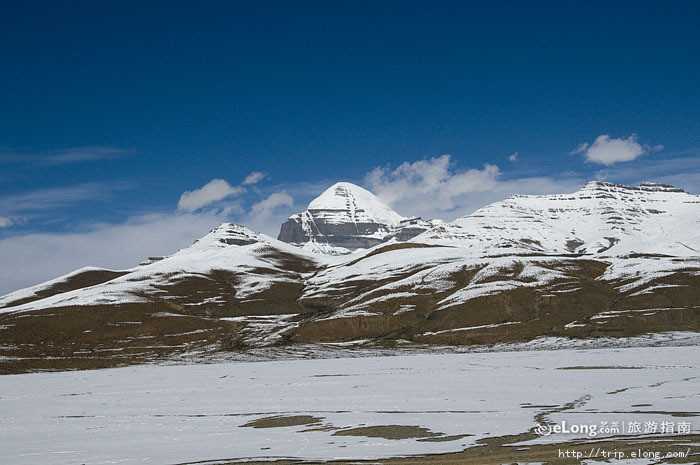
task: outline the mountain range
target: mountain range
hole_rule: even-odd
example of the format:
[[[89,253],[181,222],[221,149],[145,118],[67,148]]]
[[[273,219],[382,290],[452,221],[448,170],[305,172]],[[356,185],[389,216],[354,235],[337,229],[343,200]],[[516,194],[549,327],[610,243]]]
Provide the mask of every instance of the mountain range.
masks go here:
[[[595,181],[570,194],[510,197],[451,222],[400,216],[367,190],[349,183],[336,183],[311,202],[306,210],[292,216],[282,225],[277,240],[238,224],[223,223],[191,246],[166,257],[153,257],[132,269],[116,270],[89,267],[0,298],[0,370],[11,372],[51,368],[78,368],[136,363],[163,357],[297,344],[410,346],[415,345],[461,345],[532,340],[541,337],[588,338],[602,336],[626,336],[669,331],[700,330],[700,197],[669,185],[645,183],[634,187]]]

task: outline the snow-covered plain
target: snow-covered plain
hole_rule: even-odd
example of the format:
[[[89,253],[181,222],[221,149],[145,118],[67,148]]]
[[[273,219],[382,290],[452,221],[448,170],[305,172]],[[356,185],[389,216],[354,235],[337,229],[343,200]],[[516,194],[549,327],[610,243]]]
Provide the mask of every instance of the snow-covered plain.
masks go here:
[[[629,348],[448,354],[163,366],[141,366],[94,371],[31,374],[0,376],[0,463],[16,464],[163,464],[230,459],[295,457],[308,459],[371,458],[458,451],[483,438],[528,432],[541,419],[581,424],[606,422],[688,421],[696,434],[700,425],[690,417],[677,417],[681,413],[700,414],[700,346]],[[441,442],[334,435],[338,429],[385,425],[419,426],[444,435],[474,435]],[[253,420],[274,416],[309,415],[320,419],[316,425],[258,428],[242,426]],[[556,434],[544,437],[540,441],[565,442],[576,435]]]

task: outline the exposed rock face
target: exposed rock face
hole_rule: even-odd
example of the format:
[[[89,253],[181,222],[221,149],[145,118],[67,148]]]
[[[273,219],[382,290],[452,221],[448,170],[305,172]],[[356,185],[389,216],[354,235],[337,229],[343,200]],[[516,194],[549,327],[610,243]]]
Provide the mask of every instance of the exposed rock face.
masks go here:
[[[415,217],[413,218],[408,218],[401,221],[395,230],[393,236],[397,241],[402,242],[408,241],[425,232],[444,223],[440,220],[425,220],[419,217]]]
[[[406,241],[429,229],[438,223],[431,221],[426,221],[419,218],[404,218],[383,203],[369,191],[350,183],[342,182],[333,185],[311,202],[306,211],[290,216],[281,227],[278,239],[316,252],[334,255],[344,254],[359,249],[369,248],[391,240]]]

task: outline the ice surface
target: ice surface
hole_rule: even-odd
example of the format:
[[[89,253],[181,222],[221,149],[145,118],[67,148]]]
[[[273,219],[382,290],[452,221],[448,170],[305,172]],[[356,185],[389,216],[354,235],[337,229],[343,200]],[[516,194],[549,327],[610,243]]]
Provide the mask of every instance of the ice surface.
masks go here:
[[[543,413],[548,421],[590,422],[611,421],[682,420],[673,414],[700,411],[699,378],[700,350],[699,346],[448,354],[321,360],[306,360],[166,366],[142,366],[94,371],[30,374],[0,377],[0,462],[16,465],[47,463],[55,465],[82,463],[98,464],[175,463],[207,460],[284,457],[313,459],[366,458],[459,451],[481,438],[528,432],[535,424],[535,416]],[[448,435],[470,434],[474,436],[446,442],[422,442],[415,439],[394,440],[356,436],[333,436],[334,429],[361,426],[396,425],[419,426]],[[320,424],[332,428],[309,431],[310,425],[258,429],[241,426],[260,417],[306,415],[322,418]],[[557,442],[572,439],[571,435],[550,435],[540,441]]]

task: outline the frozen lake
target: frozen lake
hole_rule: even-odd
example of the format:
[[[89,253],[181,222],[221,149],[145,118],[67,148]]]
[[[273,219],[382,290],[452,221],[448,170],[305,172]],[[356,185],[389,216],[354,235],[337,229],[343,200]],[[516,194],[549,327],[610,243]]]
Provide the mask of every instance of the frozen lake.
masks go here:
[[[165,464],[226,459],[294,457],[312,459],[369,458],[457,451],[474,444],[479,438],[525,433],[543,420],[580,425],[608,423],[660,425],[665,421],[688,424],[695,433],[700,426],[696,416],[700,411],[700,347],[673,347],[447,354],[313,360],[297,360],[161,366],[142,366],[91,371],[0,376],[0,463],[17,465],[52,464]],[[554,433],[535,440],[561,442],[587,434]],[[401,438],[390,438],[393,430],[405,433]]]

